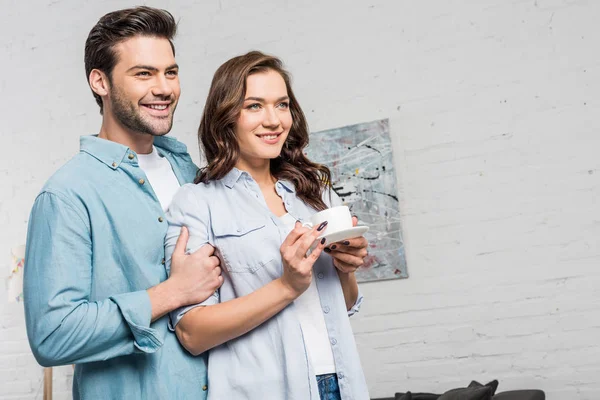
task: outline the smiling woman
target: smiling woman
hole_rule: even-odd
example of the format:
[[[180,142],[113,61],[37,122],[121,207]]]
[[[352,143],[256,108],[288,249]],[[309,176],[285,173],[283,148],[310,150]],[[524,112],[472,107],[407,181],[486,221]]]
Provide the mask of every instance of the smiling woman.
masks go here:
[[[308,143],[308,129],[305,117],[293,93],[288,75],[279,59],[255,51],[228,61],[215,72],[198,133],[208,162],[194,184],[183,186],[173,200],[168,213],[169,228],[166,237],[165,253],[167,269],[182,226],[188,227],[190,234],[187,251],[192,252],[207,242],[217,248],[222,259],[224,283],[208,301],[173,312],[171,318],[182,346],[195,355],[211,350],[208,366],[209,399],[236,399],[293,398],[314,400],[363,399],[369,398],[348,317],[357,311],[362,301],[353,272],[364,262],[368,243],[361,237],[333,245],[325,251],[325,239],[316,239],[326,231],[327,221],[311,229],[301,226],[315,212],[340,203],[329,185],[329,170],[324,166],[311,162],[302,151]]]

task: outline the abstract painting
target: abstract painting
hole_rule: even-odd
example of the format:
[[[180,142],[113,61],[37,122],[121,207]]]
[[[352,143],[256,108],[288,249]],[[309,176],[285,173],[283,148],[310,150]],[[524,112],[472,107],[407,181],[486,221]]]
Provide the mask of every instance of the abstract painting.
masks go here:
[[[356,273],[358,281],[362,282],[402,278],[408,277],[401,227],[397,182],[394,166],[388,119],[376,121],[311,133],[310,140],[306,153],[311,160],[328,166],[331,170],[333,190],[339,195],[345,205],[350,207],[352,214],[357,215],[361,224],[367,225],[371,229],[364,235],[369,241],[369,254],[364,265]]]

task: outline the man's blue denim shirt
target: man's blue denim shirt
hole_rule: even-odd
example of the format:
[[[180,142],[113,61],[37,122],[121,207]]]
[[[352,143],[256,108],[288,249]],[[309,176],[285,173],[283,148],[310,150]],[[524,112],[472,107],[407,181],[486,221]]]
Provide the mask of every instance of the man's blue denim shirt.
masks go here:
[[[25,264],[24,298],[28,338],[35,357],[44,366],[76,364],[73,388],[73,399],[206,399],[206,361],[201,357],[193,357],[180,346],[175,335],[167,329],[168,315],[151,323],[151,304],[146,290],[167,278],[164,262],[164,240],[167,229],[167,221],[159,202],[143,171],[138,166],[136,153],[125,146],[93,136],[83,136],[80,152],[50,178],[36,199],[30,216]],[[160,154],[168,159],[181,185],[193,181],[197,171],[184,144],[170,137],[156,137],[154,143]]]

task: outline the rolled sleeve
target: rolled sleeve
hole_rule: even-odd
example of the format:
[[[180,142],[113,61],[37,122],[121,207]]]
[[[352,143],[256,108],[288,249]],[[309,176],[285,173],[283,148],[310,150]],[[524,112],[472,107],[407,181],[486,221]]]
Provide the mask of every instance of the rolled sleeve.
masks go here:
[[[353,315],[359,311],[362,305],[364,298],[362,294],[359,289],[359,291],[356,302],[354,304],[348,311],[348,315],[349,317]]]
[[[135,347],[141,352],[150,353],[154,352],[163,345],[163,341],[154,329],[150,328],[152,309],[148,291],[140,291],[111,296],[110,299],[116,303],[120,310],[133,335]]]
[[[203,306],[208,306],[218,304],[220,301],[220,297],[218,289],[208,299],[201,303],[196,304],[182,307],[173,311],[169,315],[170,319],[169,322],[169,330],[174,331],[178,323],[179,323],[186,313],[195,308]]]

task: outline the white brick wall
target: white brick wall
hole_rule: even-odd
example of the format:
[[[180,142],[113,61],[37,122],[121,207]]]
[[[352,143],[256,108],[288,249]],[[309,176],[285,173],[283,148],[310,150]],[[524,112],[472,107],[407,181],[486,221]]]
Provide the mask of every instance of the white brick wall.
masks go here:
[[[600,102],[599,2],[580,0],[341,1],[254,1],[225,0],[206,2],[181,0],[146,3],[169,8],[180,20],[177,57],[182,69],[183,94],[173,133],[187,143],[197,161],[195,134],[212,73],[224,60],[253,48],[281,55],[295,76],[295,87],[313,131],[389,117],[394,144],[410,279],[361,285],[367,300],[353,324],[372,396],[384,396],[400,390],[441,392],[476,380],[500,379],[500,389],[543,388],[550,399],[600,399],[600,210],[596,204],[600,195],[600,140],[598,135]],[[0,132],[5,147],[0,162],[0,271],[7,271],[10,247],[24,242],[29,209],[38,190],[52,172],[78,150],[78,136],[97,132],[100,118],[86,84],[82,59],[85,36],[97,19],[107,11],[131,5],[123,1],[36,0],[27,2],[3,1],[0,19],[0,107],[3,116]],[[41,370],[28,351],[21,305],[8,304],[0,285],[0,399],[41,399]],[[55,371],[55,399],[70,399],[71,369],[63,366]]]

